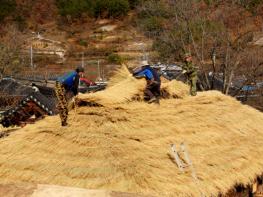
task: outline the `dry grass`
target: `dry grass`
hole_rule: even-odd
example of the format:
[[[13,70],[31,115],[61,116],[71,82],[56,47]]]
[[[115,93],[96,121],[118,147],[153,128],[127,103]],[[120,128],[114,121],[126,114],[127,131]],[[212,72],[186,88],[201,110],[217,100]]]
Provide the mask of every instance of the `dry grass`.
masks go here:
[[[109,87],[104,91],[88,94],[83,94],[78,97],[79,100],[82,100],[93,103],[94,102],[103,105],[109,105],[117,103],[122,103],[131,101],[132,99],[143,97],[143,93],[144,87],[146,84],[145,80],[138,80],[131,76],[131,75],[126,67],[121,67],[123,68],[119,69],[109,82]]]
[[[185,97],[181,99],[162,99],[160,105],[150,104],[142,102],[131,102],[127,103],[120,100],[116,103],[107,100],[107,105],[100,107],[84,107],[78,108],[76,114],[72,111],[70,115],[69,126],[65,128],[60,127],[59,117],[48,117],[34,125],[29,125],[5,138],[0,140],[0,183],[9,183],[28,182],[80,187],[92,189],[106,189],[127,192],[147,194],[158,196],[200,196],[200,192],[207,196],[213,196],[221,193],[225,193],[237,183],[248,184],[263,172],[263,124],[263,114],[254,109],[241,104],[232,98],[222,95],[217,91],[200,93],[195,97]],[[186,143],[200,182],[199,187],[192,178],[190,172],[181,173],[169,155],[171,142],[178,144],[184,141]],[[110,88],[114,91],[115,84],[103,93],[110,95]],[[127,83],[126,89],[130,90],[135,83]],[[102,91],[99,98],[103,101]],[[104,99],[110,99],[106,95]]]
[[[133,101],[142,101],[144,96],[143,93],[146,83],[144,79],[139,80],[133,77],[128,70],[127,67],[124,66],[117,70],[114,76],[110,79],[109,83],[109,87],[104,91],[94,93],[90,94],[83,94],[78,97],[79,100],[88,102],[92,103],[96,103],[105,106],[115,104],[125,103]],[[189,87],[183,83],[178,81],[167,81],[165,79],[161,86],[163,97],[168,98],[182,98],[188,95]]]
[[[164,98],[183,98],[189,95],[189,86],[188,86],[182,82],[174,80],[172,81],[162,82],[161,91]]]

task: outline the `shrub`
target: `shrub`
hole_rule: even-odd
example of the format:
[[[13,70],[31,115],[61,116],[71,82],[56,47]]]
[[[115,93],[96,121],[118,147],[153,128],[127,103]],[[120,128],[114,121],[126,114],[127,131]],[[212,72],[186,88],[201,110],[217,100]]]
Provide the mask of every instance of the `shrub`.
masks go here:
[[[162,17],[154,16],[150,16],[141,20],[141,24],[146,31],[153,32],[157,32],[161,31],[163,26],[162,27],[163,19]]]
[[[88,44],[86,40],[80,39],[79,41],[79,45],[84,46],[86,47]]]
[[[98,0],[94,0],[92,11],[94,16],[97,17],[102,16],[102,15],[107,9],[107,1]]]
[[[24,17],[20,15],[18,15],[14,17],[14,21],[15,21],[17,25],[19,30],[22,31],[26,28],[27,24],[26,26],[26,21]]]
[[[241,0],[240,2],[243,7],[245,7],[245,8],[253,13],[255,13],[257,8],[262,2],[262,0]]]
[[[121,64],[125,61],[124,60],[121,56],[116,53],[111,53],[108,57],[108,61],[111,63]]]
[[[126,15],[130,8],[128,0],[95,0],[94,3],[93,8],[93,12],[95,17],[104,16],[104,15],[107,17],[117,17],[121,16]]]
[[[109,0],[108,11],[109,16],[112,17],[117,17],[122,16],[127,14],[130,8],[129,6],[129,2],[126,0]]]
[[[82,13],[88,11],[90,8],[92,4],[91,5],[91,1],[87,0],[58,0],[56,1],[57,5],[58,9],[59,9],[59,13],[61,16],[65,16],[69,15],[73,17],[80,17]]]
[[[154,4],[153,1],[145,1],[143,4],[142,8],[139,7],[139,11],[138,15],[139,19],[148,18],[146,17],[153,16],[165,18],[169,18],[172,12],[173,15],[174,10],[170,10],[169,6],[162,1],[154,1]]]
[[[0,7],[0,21],[1,21],[7,16],[11,13],[15,11],[16,5],[16,4],[15,0],[1,0]]]
[[[133,1],[125,0],[56,0],[58,9],[61,16],[66,16],[68,15],[74,17],[80,17],[82,13],[87,13],[90,15],[97,17],[117,17],[121,16],[126,15],[130,8],[135,6],[139,0],[137,0],[129,5]]]
[[[204,0],[205,3],[210,6],[211,5],[216,5],[220,3],[220,0]]]
[[[131,9],[133,9],[138,5],[140,4],[142,0],[128,0],[129,4]]]

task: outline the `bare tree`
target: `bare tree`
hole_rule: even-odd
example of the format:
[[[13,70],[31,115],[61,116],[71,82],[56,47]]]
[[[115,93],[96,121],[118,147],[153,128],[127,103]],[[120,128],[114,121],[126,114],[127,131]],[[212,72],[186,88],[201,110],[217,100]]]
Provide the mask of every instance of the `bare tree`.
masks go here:
[[[13,71],[11,72],[19,71],[22,67],[24,63],[24,62],[20,53],[23,42],[23,37],[21,33],[22,32],[19,32],[15,26],[9,26],[4,28],[5,34],[1,39],[0,46],[0,78],[1,78],[8,72]]]
[[[217,19],[211,19],[209,9],[206,8],[202,10],[200,1],[192,0],[165,0],[161,1],[149,0],[139,9],[143,16],[147,15],[150,18],[156,18],[162,21],[160,28],[150,29],[148,35],[151,35],[157,42],[157,47],[159,47],[160,55],[167,60],[175,60],[180,61],[182,53],[187,52],[191,52],[195,58],[195,62],[198,66],[202,77],[201,79],[204,89],[214,89],[214,83],[216,72],[221,72],[223,80],[221,81],[223,82],[221,91],[225,94],[229,94],[230,88],[236,72],[242,66],[240,63],[245,56],[243,51],[244,51],[250,41],[251,36],[249,32],[241,34],[237,37],[233,37],[226,26],[222,16],[224,13],[219,14]],[[212,77],[208,76],[209,71],[212,71]],[[146,25],[142,23],[140,26]]]

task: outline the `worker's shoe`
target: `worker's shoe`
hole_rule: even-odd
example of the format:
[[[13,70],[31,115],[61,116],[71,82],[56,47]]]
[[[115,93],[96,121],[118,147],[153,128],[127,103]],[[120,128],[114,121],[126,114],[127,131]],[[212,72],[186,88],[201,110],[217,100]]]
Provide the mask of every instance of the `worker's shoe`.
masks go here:
[[[160,101],[158,97],[155,102],[156,104],[160,105]]]
[[[20,122],[18,126],[20,126],[22,128],[26,126],[26,123],[24,122]]]
[[[62,122],[61,126],[67,126],[68,125],[67,122]]]
[[[158,99],[156,97],[152,97],[148,102],[149,103],[153,103],[158,102]]]
[[[196,96],[198,94],[195,92],[191,92],[190,95],[192,96]]]

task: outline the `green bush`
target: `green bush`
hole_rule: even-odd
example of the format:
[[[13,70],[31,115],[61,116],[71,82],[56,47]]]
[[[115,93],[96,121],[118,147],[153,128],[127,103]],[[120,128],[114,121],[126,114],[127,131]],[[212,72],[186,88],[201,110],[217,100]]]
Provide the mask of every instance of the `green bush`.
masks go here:
[[[158,32],[162,30],[163,26],[162,23],[163,25],[163,19],[162,17],[154,16],[149,16],[149,17],[142,19],[141,20],[141,24],[146,31],[152,32],[155,33],[153,32]]]
[[[128,0],[130,7],[131,8],[133,9],[143,1],[141,0]]]
[[[1,21],[11,13],[15,11],[16,5],[16,4],[15,0],[1,0],[0,5],[0,21]]]
[[[58,9],[61,16],[65,16],[69,15],[73,17],[80,17],[82,13],[87,13],[92,16],[99,17],[117,17],[121,16],[126,15],[130,8],[135,6],[138,0],[134,3],[134,2],[130,5],[129,0],[56,0]]]
[[[93,0],[93,15],[96,17],[102,16],[111,17],[117,17],[121,16],[126,15],[130,8],[128,0]]]
[[[170,8],[162,1],[156,1],[153,5],[152,1],[146,1],[143,3],[143,7],[145,8],[139,10],[138,17],[140,19],[146,18],[150,16],[160,17],[165,18],[169,18],[172,12],[173,15],[174,10],[170,11]]]
[[[121,56],[116,53],[110,53],[112,54],[108,55],[108,62],[110,63],[121,64],[125,61],[124,60]]]
[[[172,43],[175,40],[170,40],[167,42],[166,42],[161,39],[155,39],[153,43],[153,50],[156,50],[158,52],[159,56],[159,61],[164,61],[170,58],[172,56],[170,55],[176,56],[177,59],[181,51],[180,41],[176,42],[176,45]]]
[[[102,15],[107,9],[107,5],[108,1],[96,0],[94,0],[92,10],[93,16],[97,17],[102,16]]]
[[[88,44],[86,40],[80,39],[79,41],[79,45],[84,46],[86,47]]]
[[[218,5],[219,4],[221,0],[204,0],[205,3],[210,6],[211,5]]]
[[[59,14],[62,16],[66,16],[69,15],[73,17],[80,17],[83,12],[88,12],[90,8],[92,5],[90,0],[56,0],[57,6],[59,10]]]
[[[256,10],[258,6],[262,3],[263,3],[262,0],[241,0],[240,2],[243,7],[245,7],[245,8],[253,13],[256,13]]]
[[[26,21],[24,17],[20,15],[18,15],[14,17],[14,21],[15,21],[17,25],[19,30],[22,31],[27,27]]]
[[[109,0],[108,3],[108,13],[110,17],[117,17],[122,16],[127,14],[130,9],[130,8],[128,0]]]

